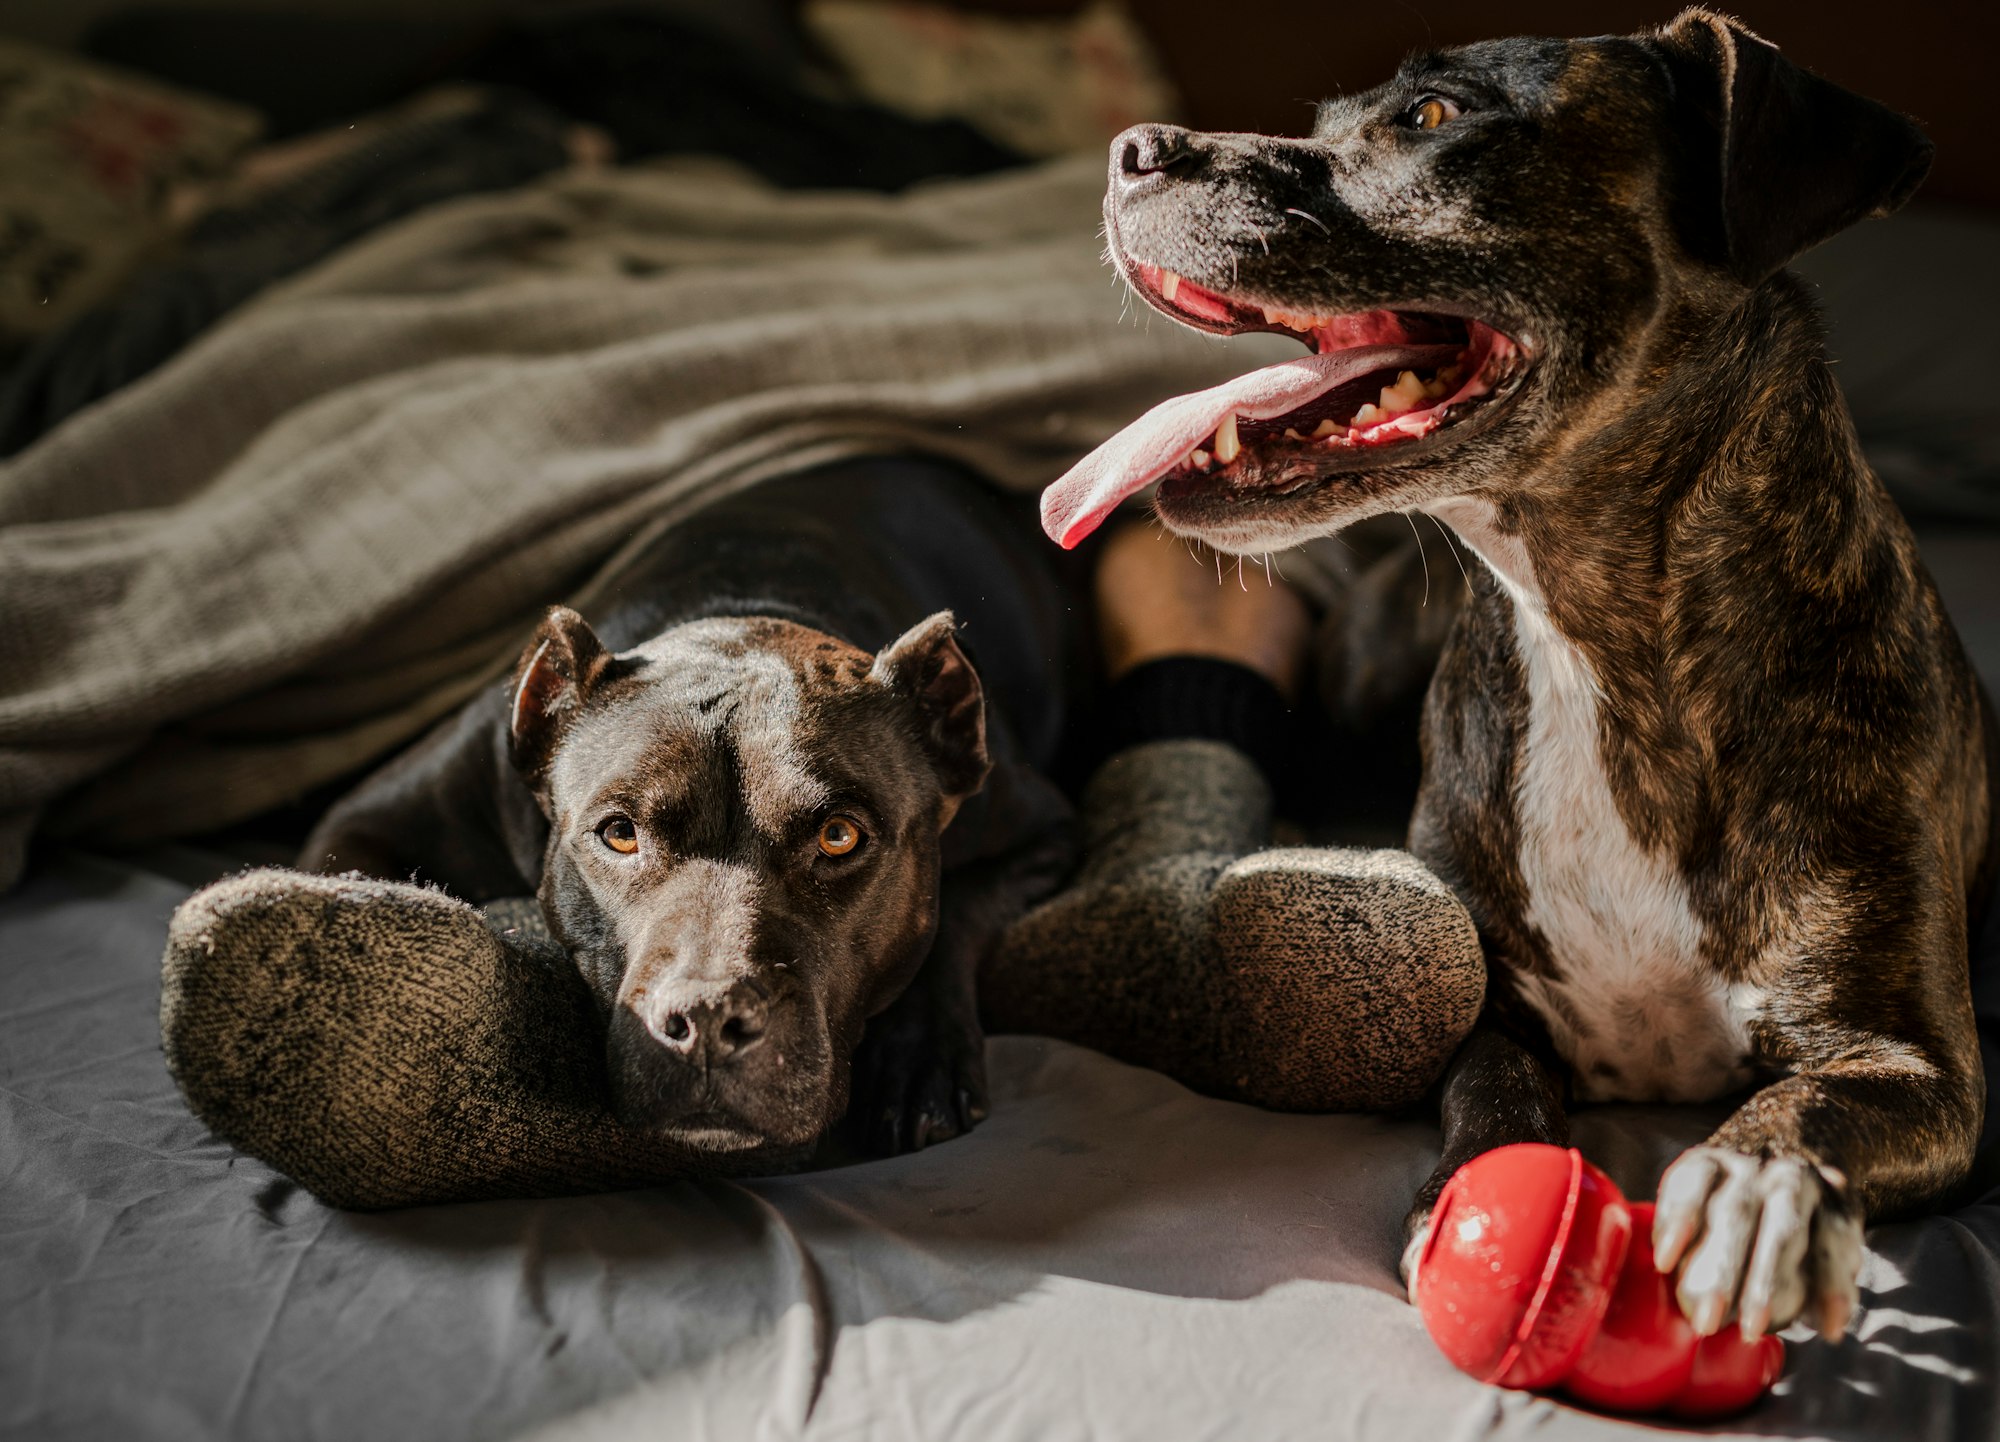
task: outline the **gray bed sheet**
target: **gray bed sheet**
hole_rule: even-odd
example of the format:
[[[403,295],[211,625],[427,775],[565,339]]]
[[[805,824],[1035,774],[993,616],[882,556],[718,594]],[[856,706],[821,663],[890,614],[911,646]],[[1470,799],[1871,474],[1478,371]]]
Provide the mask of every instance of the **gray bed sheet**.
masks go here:
[[[182,1108],[158,1052],[156,975],[168,913],[218,859],[174,850],[115,861],[76,851],[54,854],[0,909],[0,1434],[35,1439],[752,1438],[1028,1439],[1637,1437],[1658,1429],[1472,1383],[1433,1350],[1393,1276],[1399,1214],[1436,1155],[1435,1126],[1418,1119],[1282,1116],[1195,1096],[1162,1076],[1042,1038],[1001,1037],[990,1044],[995,1110],[972,1136],[913,1156],[781,1179],[682,1184],[593,1198],[465,1205],[366,1216],[334,1212],[211,1136]],[[1950,1215],[1873,1229],[1856,1332],[1839,1346],[1799,1339],[1776,1397],[1722,1434],[1778,1437],[1979,1439],[2000,1436],[2000,1192]],[[1579,1144],[1636,1192],[1711,1119],[1697,1110],[1606,1108],[1579,1117]],[[1926,538],[1934,568],[1987,676],[2000,675],[2000,538],[1942,531]]]

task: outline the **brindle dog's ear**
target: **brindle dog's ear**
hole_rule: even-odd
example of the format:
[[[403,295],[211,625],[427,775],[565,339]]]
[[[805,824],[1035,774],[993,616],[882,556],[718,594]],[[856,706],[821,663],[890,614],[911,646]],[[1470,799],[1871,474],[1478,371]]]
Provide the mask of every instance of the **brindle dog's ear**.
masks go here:
[[[924,722],[924,740],[947,797],[957,801],[978,791],[992,768],[986,740],[983,690],[978,674],[956,641],[956,620],[949,610],[927,617],[875,656],[869,679],[915,701]]]
[[[1680,217],[1692,248],[1705,259],[1723,264],[1746,284],[1757,285],[1796,256],[1864,217],[1885,216],[1907,201],[1929,170],[1934,147],[1912,121],[1892,110],[1818,77],[1786,60],[1776,48],[1730,18],[1690,8],[1658,34],[1673,80],[1687,176]]]
[[[530,783],[539,783],[570,720],[592,689],[602,680],[612,658],[583,617],[566,606],[550,607],[517,665],[512,685],[509,721],[511,760]]]

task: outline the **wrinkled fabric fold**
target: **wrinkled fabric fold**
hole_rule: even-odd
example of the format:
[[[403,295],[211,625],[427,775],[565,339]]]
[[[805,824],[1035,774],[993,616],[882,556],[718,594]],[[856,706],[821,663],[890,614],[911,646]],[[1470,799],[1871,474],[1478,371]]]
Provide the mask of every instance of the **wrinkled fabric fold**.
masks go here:
[[[372,1438],[452,1442],[530,1436],[574,1442],[717,1438],[1092,1438],[1092,1442],[1242,1436],[1273,1439],[1536,1438],[1549,1442],[1611,1442],[1634,1435],[1631,1422],[1476,1384],[1436,1352],[1395,1278],[1401,1214],[1437,1156],[1436,1124],[1422,1119],[1278,1114],[1194,1095],[1165,1077],[1062,1042],[1006,1035],[989,1043],[993,1114],[968,1136],[903,1157],[778,1178],[689,1182],[605,1195],[340,1214],[214,1138],[180,1105],[157,1045],[158,954],[167,912],[226,862],[178,851],[179,883],[144,867],[59,853],[0,908],[0,1185],[0,1434],[41,1439]],[[1740,1432],[1839,1439],[1915,1436],[1970,1442],[1995,1434],[1991,1344],[2000,1320],[2000,1207],[1991,1202],[1871,1230],[1857,1333],[1839,1348],[1812,1341],[1791,1348],[1791,1376]],[[1578,1114],[1577,1143],[1637,1196],[1714,1110],[1605,1106]]]
[[[1037,489],[1161,394],[1214,382],[1243,363],[1245,353],[1169,327],[1123,327],[1092,236],[1101,177],[1095,164],[1070,162],[886,196],[849,192],[782,193],[715,162],[564,175],[520,191],[440,205],[360,242],[254,302],[153,375],[83,412],[0,470],[0,791],[0,885],[17,878],[27,837],[59,794],[58,830],[126,842],[189,834],[231,823],[342,775],[411,738],[500,669],[542,605],[580,592],[632,536],[757,480],[857,453],[930,452],[968,465],[1006,487]]]

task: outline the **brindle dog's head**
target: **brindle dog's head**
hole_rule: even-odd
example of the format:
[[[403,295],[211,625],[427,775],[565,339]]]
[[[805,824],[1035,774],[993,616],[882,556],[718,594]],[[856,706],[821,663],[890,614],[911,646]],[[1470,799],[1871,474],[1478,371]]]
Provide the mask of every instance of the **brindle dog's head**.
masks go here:
[[[1324,103],[1308,138],[1198,133],[1163,125],[1136,126],[1113,141],[1105,212],[1110,255],[1123,276],[1155,307],[1190,326],[1223,334],[1262,330],[1297,336],[1325,360],[1293,363],[1293,381],[1213,391],[1206,411],[1170,402],[1128,433],[1115,478],[1086,464],[1052,491],[1045,513],[1052,533],[1071,544],[1124,497],[1160,476],[1157,509],[1169,526],[1235,552],[1286,546],[1373,514],[1523,484],[1615,408],[1689,316],[1722,314],[1799,252],[1865,215],[1886,213],[1907,198],[1929,167],[1930,145],[1905,118],[1802,71],[1732,20],[1690,10],[1661,31],[1626,38],[1501,40],[1413,58],[1382,88]]]
[[[866,1020],[900,994],[927,952],[938,919],[940,833],[989,771],[980,681],[956,642],[950,613],[934,614],[874,657],[822,633],[778,619],[712,619],[675,627],[633,651],[612,656],[575,611],[551,610],[519,663],[510,725],[513,758],[551,823],[541,897],[555,934],[570,951],[608,1020],[608,1062],[614,1101],[622,1120],[712,1150],[810,1141],[846,1110],[851,1057]]]

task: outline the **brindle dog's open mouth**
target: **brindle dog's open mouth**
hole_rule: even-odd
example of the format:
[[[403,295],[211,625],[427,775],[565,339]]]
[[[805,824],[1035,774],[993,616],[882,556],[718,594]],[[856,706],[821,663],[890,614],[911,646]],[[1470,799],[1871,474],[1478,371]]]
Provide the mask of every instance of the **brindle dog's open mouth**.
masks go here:
[[[1338,473],[1422,459],[1458,439],[1517,392],[1531,362],[1524,346],[1478,318],[1424,311],[1387,309],[1336,315],[1305,314],[1233,299],[1141,261],[1126,259],[1121,266],[1129,283],[1155,308],[1191,327],[1225,336],[1260,331],[1293,336],[1311,347],[1312,355],[1262,368],[1213,388],[1166,401],[1100,446],[1045,492],[1042,508],[1045,530],[1066,549],[1086,538],[1122,502],[1158,479],[1164,496],[1239,491],[1279,496],[1329,483]]]

